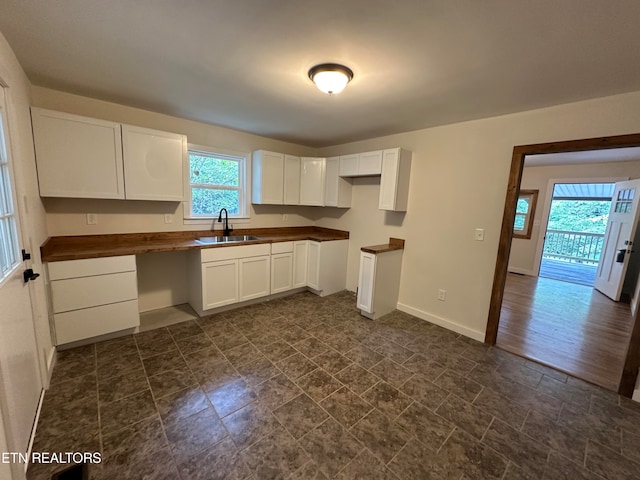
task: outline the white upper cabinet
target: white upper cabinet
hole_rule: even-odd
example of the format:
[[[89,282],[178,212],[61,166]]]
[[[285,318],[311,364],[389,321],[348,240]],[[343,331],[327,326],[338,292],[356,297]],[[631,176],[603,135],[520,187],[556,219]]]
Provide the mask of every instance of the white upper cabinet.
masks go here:
[[[379,200],[379,209],[394,211],[406,211],[407,209],[409,186],[409,180],[411,165],[411,152],[398,148],[392,149],[384,150],[383,155],[382,173],[381,178]]]
[[[347,177],[358,176],[358,164],[359,154],[352,154],[339,157],[340,159],[339,175],[343,177]]]
[[[359,154],[358,169],[358,174],[363,176],[370,175],[380,175],[382,170],[382,163],[383,151],[374,151]]]
[[[182,201],[184,197],[183,167],[186,155],[186,137],[182,135],[126,125],[122,125],[122,133],[125,181],[125,195],[127,199],[144,200]]]
[[[382,151],[373,151],[364,153],[342,156],[340,158],[340,171],[339,175],[343,177],[371,176],[380,175],[382,167]]]
[[[352,186],[350,181],[339,176],[340,162],[340,157],[331,157],[326,159],[325,168],[325,182],[324,205],[336,207],[347,208],[351,206],[351,193]]]
[[[40,195],[44,197],[59,197],[121,199],[125,198],[123,171],[123,163],[120,124],[116,123],[36,108],[32,108],[32,119]]]
[[[300,186],[301,164],[301,157],[289,155],[284,155],[284,191],[283,193],[285,205],[298,205],[300,202]]]
[[[257,204],[283,204],[284,200],[284,155],[280,153],[270,152],[262,150],[253,152],[252,159],[252,203]]]
[[[301,162],[300,189],[300,205],[320,206],[324,206],[325,176],[325,158],[302,157]]]
[[[184,199],[183,175],[186,153],[186,136],[159,131],[42,109],[33,107],[32,119],[40,193],[44,197],[92,198],[146,200],[180,201]]]

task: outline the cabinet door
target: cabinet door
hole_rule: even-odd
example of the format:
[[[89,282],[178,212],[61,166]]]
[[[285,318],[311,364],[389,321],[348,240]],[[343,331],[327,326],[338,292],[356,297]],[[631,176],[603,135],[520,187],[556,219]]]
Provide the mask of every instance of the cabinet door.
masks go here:
[[[375,284],[376,255],[364,252],[361,252],[360,259],[359,276],[357,300],[357,308],[363,310],[368,313],[373,313],[373,296]]]
[[[324,202],[325,178],[325,158],[302,157],[301,162],[300,193],[300,205],[323,206]]]
[[[238,302],[239,297],[238,290],[238,260],[225,260],[202,264],[203,310],[206,310]]]
[[[325,169],[325,181],[324,204],[326,206],[338,206],[338,181],[340,180],[339,173],[339,157],[326,158]]]
[[[271,292],[272,294],[290,290],[293,288],[293,253],[289,252],[289,253],[276,254],[271,256]]]
[[[339,175],[345,177],[358,176],[358,162],[359,154],[353,154],[349,155],[341,156],[340,158]]]
[[[182,201],[184,197],[183,169],[186,152],[186,138],[182,135],[127,125],[122,125],[122,132],[126,198],[136,200]]]
[[[380,175],[382,167],[382,151],[375,151],[371,152],[362,153],[359,155],[358,166],[358,175]]]
[[[320,279],[320,255],[321,243],[312,241],[308,241],[308,245],[307,280],[307,285],[313,289],[317,290],[321,290]]]
[[[398,161],[399,163],[398,149],[394,150],[386,150],[384,153],[380,186],[379,203],[379,209],[386,210],[394,210],[397,190],[398,170]]]
[[[125,195],[124,187],[122,151],[120,124],[116,123],[36,108],[31,108],[40,195],[46,197],[123,199]]]
[[[239,267],[240,301],[244,301],[269,295],[270,291],[270,255],[256,257],[244,258],[238,259]]]
[[[302,241],[295,241],[293,248],[294,275],[293,282],[293,288],[303,287],[307,286],[308,256],[308,240]]]
[[[300,185],[301,165],[301,161],[300,157],[288,155],[284,155],[284,205],[298,205],[300,202]]]
[[[252,162],[252,203],[257,204],[283,204],[284,180],[284,154],[260,150],[253,153]]]

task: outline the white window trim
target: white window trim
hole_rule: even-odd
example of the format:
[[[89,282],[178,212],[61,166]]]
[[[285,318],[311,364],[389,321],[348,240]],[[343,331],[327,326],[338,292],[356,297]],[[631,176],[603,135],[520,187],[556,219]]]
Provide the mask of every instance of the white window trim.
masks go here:
[[[189,151],[199,151],[205,153],[227,155],[245,158],[244,169],[240,176],[244,178],[244,186],[242,190],[244,199],[244,205],[240,205],[241,213],[235,216],[229,215],[229,220],[235,223],[250,223],[251,189],[251,153],[247,152],[235,151],[221,148],[199,145],[190,143],[187,147],[187,154],[185,159],[184,178],[184,187],[187,194],[187,199],[183,204],[183,216],[185,225],[206,225],[212,228],[216,226],[217,214],[209,216],[196,216],[191,214],[191,192]]]
[[[12,162],[12,154],[9,135],[9,128],[4,96],[4,88],[0,81],[0,147],[5,155],[0,154],[0,168],[5,168],[7,185],[0,185],[0,196],[5,192],[8,203],[6,206],[7,211],[4,214],[0,214],[0,219],[7,219],[13,223],[13,238],[10,240],[14,247],[15,262],[12,263],[6,271],[3,271],[0,265],[0,285],[2,285],[11,278],[15,271],[20,267],[21,261],[20,255],[21,237],[17,206],[14,172]],[[5,242],[1,242],[0,249],[6,247]],[[10,251],[5,251],[1,255],[8,255]],[[4,233],[9,235],[11,231]],[[0,176],[1,183],[3,176]]]

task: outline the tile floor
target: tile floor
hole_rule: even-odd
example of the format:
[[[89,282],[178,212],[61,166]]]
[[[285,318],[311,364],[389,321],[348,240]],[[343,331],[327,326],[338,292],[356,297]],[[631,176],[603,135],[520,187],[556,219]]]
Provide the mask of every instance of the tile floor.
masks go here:
[[[375,322],[358,315],[352,293],[344,292],[323,298],[306,293],[61,353],[45,398],[34,447],[36,451],[101,451],[104,463],[90,466],[91,479],[432,479],[640,479],[640,406],[615,394],[396,311]],[[32,465],[29,479],[49,479],[53,469],[48,465]]]

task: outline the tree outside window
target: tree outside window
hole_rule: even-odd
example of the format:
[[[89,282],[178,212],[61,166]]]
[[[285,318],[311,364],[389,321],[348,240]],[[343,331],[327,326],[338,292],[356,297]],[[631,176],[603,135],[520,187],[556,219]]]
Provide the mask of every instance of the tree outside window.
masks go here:
[[[539,190],[520,190],[517,203],[515,216],[513,238],[531,239],[532,229]]]
[[[223,208],[227,209],[230,217],[241,217],[245,215],[245,157],[217,153],[190,149],[189,157],[190,217],[203,218],[217,217],[219,211]]]

